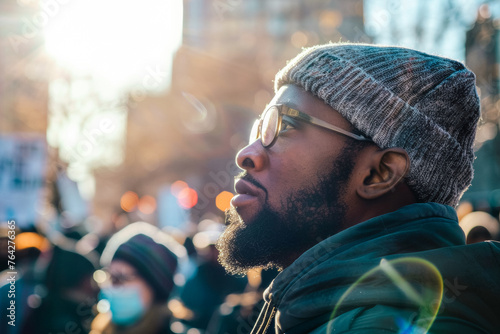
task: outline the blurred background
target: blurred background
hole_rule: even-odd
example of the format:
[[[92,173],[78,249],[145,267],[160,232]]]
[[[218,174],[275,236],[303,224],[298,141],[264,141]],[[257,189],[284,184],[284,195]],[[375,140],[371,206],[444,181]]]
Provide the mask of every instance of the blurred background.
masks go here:
[[[233,190],[233,177],[239,172],[233,161],[236,152],[245,146],[252,122],[273,96],[273,79],[276,72],[305,47],[328,42],[346,41],[406,46],[462,61],[476,73],[482,104],[482,117],[476,142],[475,178],[458,209],[460,218],[478,211],[488,214],[487,224],[475,219],[464,228],[468,232],[479,224],[487,230],[486,239],[497,239],[500,204],[499,68],[500,52],[500,1],[464,0],[327,0],[292,1],[286,0],[0,0],[0,221],[5,230],[8,220],[15,219],[18,234],[35,233],[23,247],[44,250],[40,235],[52,246],[70,238],[74,249],[83,254],[102,251],[106,238],[135,220],[149,222],[174,235],[184,244],[198,233],[220,230]],[[2,243],[0,270],[6,267],[5,247]],[[202,244],[193,247],[205,248],[210,243],[200,237]]]
[[[0,219],[15,218],[19,229],[45,224],[56,229],[75,227],[107,231],[118,215],[125,213],[128,220],[142,220],[184,228],[187,221],[196,223],[205,217],[222,217],[232,193],[232,178],[237,171],[233,162],[235,154],[246,143],[250,124],[273,95],[273,75],[302,48],[320,43],[342,41],[403,45],[464,61],[477,74],[483,107],[483,117],[477,140],[476,178],[464,198],[482,209],[498,210],[500,200],[500,154],[498,149],[499,85],[498,77],[500,1],[466,1],[452,0],[403,2],[394,0],[341,1],[175,0],[119,1],[43,0],[1,0],[0,8]]]

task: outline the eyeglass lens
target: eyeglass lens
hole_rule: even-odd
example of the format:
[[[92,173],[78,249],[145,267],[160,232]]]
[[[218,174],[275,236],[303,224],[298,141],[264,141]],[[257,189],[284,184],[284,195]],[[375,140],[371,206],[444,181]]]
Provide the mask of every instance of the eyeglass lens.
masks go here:
[[[263,115],[261,133],[262,138],[261,138],[263,146],[267,147],[272,144],[275,138],[278,129],[279,111],[277,107],[273,106],[266,110],[265,114]]]
[[[256,120],[255,121],[252,127],[249,138],[249,144],[253,143],[256,140],[260,137],[260,130],[259,128],[261,123],[261,119],[260,118]]]
[[[272,106],[266,110],[259,119],[254,122],[250,135],[249,140],[249,144],[260,138],[263,146],[267,147],[271,145],[275,139],[278,131],[279,125],[279,120],[280,112],[278,106]]]

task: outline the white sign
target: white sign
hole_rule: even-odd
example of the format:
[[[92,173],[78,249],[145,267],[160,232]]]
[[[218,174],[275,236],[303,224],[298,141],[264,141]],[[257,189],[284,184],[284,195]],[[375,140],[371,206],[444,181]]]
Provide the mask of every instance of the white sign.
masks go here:
[[[38,205],[41,205],[42,194],[45,182],[46,161],[47,155],[46,141],[44,136],[32,135],[27,136],[15,135],[0,135],[0,222],[5,222],[11,219],[15,220],[20,229],[26,228],[35,224],[38,217]]]

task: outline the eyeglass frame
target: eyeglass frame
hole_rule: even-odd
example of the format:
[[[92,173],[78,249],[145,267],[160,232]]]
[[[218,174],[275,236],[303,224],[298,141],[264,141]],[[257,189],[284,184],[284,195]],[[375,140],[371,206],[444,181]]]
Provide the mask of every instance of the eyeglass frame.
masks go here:
[[[284,104],[275,104],[267,107],[265,110],[254,123],[251,133],[252,135],[257,124],[257,132],[254,141],[260,138],[262,144],[264,148],[269,148],[274,145],[281,131],[282,125],[282,117],[287,116],[300,121],[321,127],[346,136],[359,141],[373,142],[370,138],[350,132],[320,119],[309,115],[296,109],[291,108]],[[262,131],[261,130],[263,122],[263,117],[271,107],[277,107],[279,113],[278,116],[278,121],[275,134],[271,143],[266,146],[263,141]]]

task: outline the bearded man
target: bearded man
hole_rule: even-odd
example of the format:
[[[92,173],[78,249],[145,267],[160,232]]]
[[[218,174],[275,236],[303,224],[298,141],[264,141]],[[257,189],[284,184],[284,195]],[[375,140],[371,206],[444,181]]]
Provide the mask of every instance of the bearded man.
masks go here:
[[[306,49],[283,68],[275,78],[275,96],[254,125],[249,144],[237,154],[236,160],[243,173],[236,178],[235,189],[237,193],[227,214],[228,226],[218,242],[219,260],[231,274],[243,274],[252,268],[278,268],[282,270],[264,294],[265,304],[251,333],[500,333],[500,245],[494,241],[467,246],[454,209],[473,178],[473,145],[480,112],[474,74],[459,62],[409,49],[358,44],[327,44]]]

